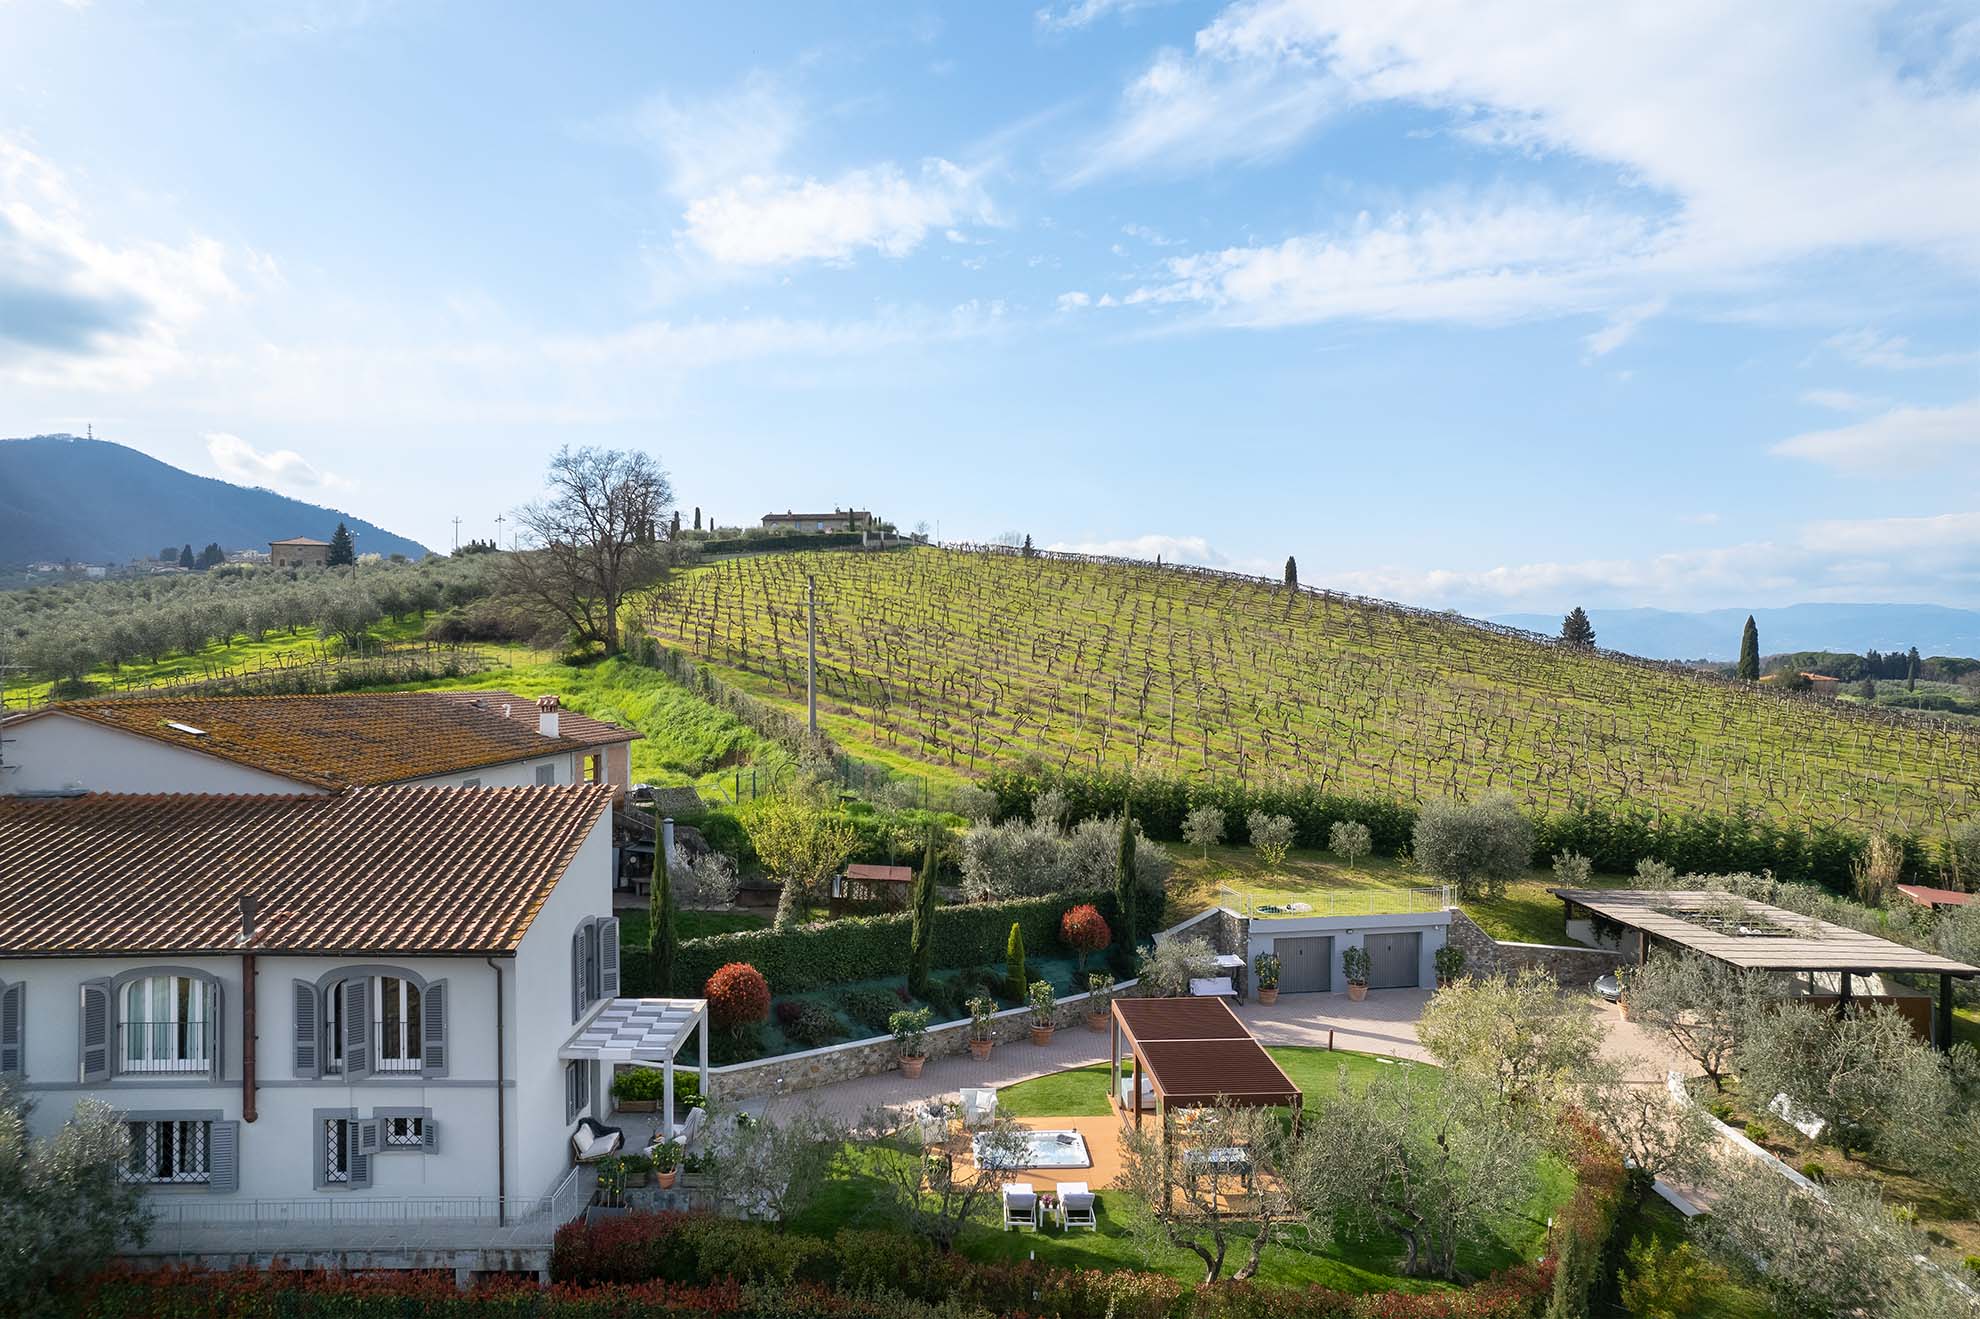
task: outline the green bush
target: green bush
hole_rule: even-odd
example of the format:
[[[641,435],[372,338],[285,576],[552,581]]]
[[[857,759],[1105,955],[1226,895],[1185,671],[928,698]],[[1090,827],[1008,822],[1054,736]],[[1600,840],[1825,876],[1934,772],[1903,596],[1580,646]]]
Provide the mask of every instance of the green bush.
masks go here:
[[[807,1000],[786,1000],[777,1005],[775,1014],[786,1039],[809,1048],[819,1048],[842,1039],[846,1032],[835,1014],[821,1005]]]
[[[1804,1162],[1799,1170],[1804,1177],[1813,1182],[1819,1183],[1826,1179],[1826,1169],[1819,1160],[1811,1159]]]
[[[616,1100],[637,1102],[660,1101],[664,1096],[664,1074],[660,1068],[636,1067],[619,1072],[611,1083],[611,1093]],[[675,1099],[678,1106],[692,1108],[702,1103],[697,1072],[677,1069],[674,1080]]]
[[[678,983],[701,985],[719,966],[740,961],[757,967],[780,994],[800,993],[862,981],[901,977],[910,957],[911,914],[904,913],[855,917],[783,930],[764,928],[682,941],[675,956]],[[1116,918],[1114,896],[1111,892],[1060,895],[938,907],[932,935],[932,965],[939,968],[974,967],[1000,958],[1012,922],[1021,925],[1028,946],[1049,947],[1056,938],[1061,915],[1071,906],[1091,902],[1111,924]]]
[[[890,1017],[902,1008],[902,1000],[889,990],[866,987],[849,990],[840,997],[841,1006],[848,1016],[870,1034],[876,1036],[888,1033]]]

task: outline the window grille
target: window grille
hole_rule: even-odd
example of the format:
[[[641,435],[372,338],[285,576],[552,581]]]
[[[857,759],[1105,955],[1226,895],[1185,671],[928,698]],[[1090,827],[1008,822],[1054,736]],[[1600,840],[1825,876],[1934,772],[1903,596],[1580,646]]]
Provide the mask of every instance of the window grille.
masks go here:
[[[374,993],[379,1016],[374,1024],[374,1038],[376,1042],[375,1068],[379,1071],[419,1071],[422,1064],[421,1015],[421,991],[417,985],[402,978],[383,976],[376,979]]]
[[[383,1144],[389,1147],[423,1148],[424,1143],[424,1119],[416,1116],[402,1116],[383,1119]]]
[[[324,1165],[326,1182],[339,1184],[348,1183],[350,1179],[350,1152],[351,1136],[350,1123],[343,1119],[332,1119],[324,1122]]]
[[[131,1148],[126,1170],[126,1181],[148,1184],[207,1184],[210,1178],[210,1122],[195,1120],[146,1120],[126,1123]]]

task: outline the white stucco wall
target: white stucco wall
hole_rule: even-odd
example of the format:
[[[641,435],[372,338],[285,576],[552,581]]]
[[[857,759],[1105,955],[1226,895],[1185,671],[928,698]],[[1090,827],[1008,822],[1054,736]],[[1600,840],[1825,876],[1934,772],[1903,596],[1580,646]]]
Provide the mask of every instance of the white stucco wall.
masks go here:
[[[6,730],[8,770],[0,777],[0,793],[65,790],[79,787],[91,791],[145,793],[316,793],[318,788],[219,758],[60,713],[13,724]]]
[[[488,788],[536,785],[536,767],[547,764],[555,767],[555,784],[566,785],[582,781],[582,771],[576,757],[568,752],[481,768],[408,780],[409,785],[463,787],[470,780],[478,780],[478,786]]]
[[[1450,917],[1442,912],[1430,914],[1396,914],[1341,917],[1316,917],[1253,918],[1248,928],[1247,963],[1272,950],[1274,939],[1333,935],[1331,993],[1345,993],[1347,988],[1342,957],[1347,948],[1363,946],[1368,932],[1421,932],[1418,974],[1418,987],[1435,986],[1435,953],[1446,941]]]

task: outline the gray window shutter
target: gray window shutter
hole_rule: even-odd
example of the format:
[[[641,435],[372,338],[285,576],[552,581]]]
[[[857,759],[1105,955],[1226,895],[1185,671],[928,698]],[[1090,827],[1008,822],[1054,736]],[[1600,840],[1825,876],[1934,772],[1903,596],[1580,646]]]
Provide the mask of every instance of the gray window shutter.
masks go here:
[[[24,1040],[25,1028],[24,996],[25,982],[16,982],[11,984],[0,984],[0,1075],[20,1074],[25,1072]]]
[[[581,1016],[585,1005],[584,990],[584,970],[585,928],[581,925],[573,935],[571,965],[572,1020],[576,1022]]]
[[[320,1076],[322,1035],[318,994],[314,984],[298,979],[293,981],[293,1075],[295,1079],[315,1080]]]
[[[599,922],[598,929],[600,956],[600,987],[602,996],[608,998],[618,997],[620,988],[620,967],[619,920],[614,917]]]
[[[444,1077],[448,1071],[447,1019],[448,1015],[447,980],[441,979],[427,983],[421,995],[421,1040],[423,1073],[430,1077]]]
[[[344,1075],[347,1081],[364,1079],[370,1072],[370,1016],[372,1000],[371,980],[367,977],[353,977],[343,981],[339,991],[343,994],[342,1023],[344,1058]]]
[[[429,1154],[437,1153],[437,1120],[429,1113],[422,1117],[422,1128],[424,1151]]]
[[[346,1125],[346,1137],[348,1141],[348,1185],[352,1188],[368,1188],[372,1182],[372,1164],[377,1148],[377,1125],[376,1120],[368,1122],[348,1121]],[[368,1149],[364,1142],[364,1129],[368,1125],[371,1129],[371,1142]]]
[[[80,1080],[84,1083],[107,1082],[110,1078],[114,1055],[112,1045],[112,983],[107,977],[83,982],[81,986],[80,1043]]]
[[[382,1123],[380,1119],[372,1118],[356,1122],[356,1147],[360,1152],[371,1154],[379,1152],[382,1141]]]
[[[209,1054],[210,1074],[215,1081],[222,1079],[224,1074],[222,1052],[225,1033],[222,986],[217,979],[206,981],[207,1029],[211,1032]]]
[[[235,1121],[214,1121],[209,1124],[208,1141],[209,1175],[209,1189],[214,1192],[235,1192],[238,1188],[239,1123]]]

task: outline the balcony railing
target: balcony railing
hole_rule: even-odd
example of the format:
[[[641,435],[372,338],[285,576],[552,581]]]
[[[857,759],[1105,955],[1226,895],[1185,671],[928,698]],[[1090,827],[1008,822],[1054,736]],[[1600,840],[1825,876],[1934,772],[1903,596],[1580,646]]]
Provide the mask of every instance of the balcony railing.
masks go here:
[[[375,1072],[419,1072],[422,1067],[422,1043],[418,1022],[378,1020],[372,1023],[372,1067]]]
[[[125,1021],[118,1024],[117,1065],[119,1072],[142,1074],[202,1074],[211,1071],[214,1039],[212,1023],[201,1021]]]

